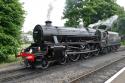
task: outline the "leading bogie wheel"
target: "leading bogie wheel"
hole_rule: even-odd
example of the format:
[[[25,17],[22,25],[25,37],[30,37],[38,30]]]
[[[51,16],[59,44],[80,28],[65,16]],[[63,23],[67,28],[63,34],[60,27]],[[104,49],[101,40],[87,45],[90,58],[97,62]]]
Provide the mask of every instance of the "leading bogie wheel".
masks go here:
[[[44,58],[41,62],[41,65],[42,69],[45,69],[49,67],[49,62],[45,59]]]
[[[30,66],[29,62],[27,61],[29,60],[24,59],[23,63],[24,61],[24,65],[26,68]]]
[[[35,64],[36,63],[30,62],[26,59],[24,59],[24,67],[34,69],[35,68]]]

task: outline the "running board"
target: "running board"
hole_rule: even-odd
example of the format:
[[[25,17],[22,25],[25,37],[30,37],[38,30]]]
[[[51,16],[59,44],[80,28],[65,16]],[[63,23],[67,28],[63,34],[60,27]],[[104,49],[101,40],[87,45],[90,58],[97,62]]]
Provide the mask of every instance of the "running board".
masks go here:
[[[80,52],[67,52],[67,54],[80,54],[92,52],[99,51],[97,49],[95,50],[88,51]]]

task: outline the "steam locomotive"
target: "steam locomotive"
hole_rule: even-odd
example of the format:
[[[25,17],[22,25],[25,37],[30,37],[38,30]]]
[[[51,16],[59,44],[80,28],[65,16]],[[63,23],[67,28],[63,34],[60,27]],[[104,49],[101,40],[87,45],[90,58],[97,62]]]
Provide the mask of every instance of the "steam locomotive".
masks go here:
[[[100,53],[104,54],[118,49],[120,45],[120,37],[118,33],[109,31],[107,30],[107,26],[105,25],[96,26],[96,27],[87,28],[81,27],[83,28],[64,27],[62,27],[52,26],[52,22],[50,21],[46,21],[46,25],[36,25],[33,31],[33,35],[34,43],[33,43],[28,47],[21,52],[18,56],[18,57],[22,57],[24,60],[25,65],[28,67],[34,68],[35,66],[39,65],[44,69],[48,67],[51,62],[57,62],[60,64],[65,64],[68,60],[72,61],[76,61],[82,58],[86,59],[92,56],[96,56]]]

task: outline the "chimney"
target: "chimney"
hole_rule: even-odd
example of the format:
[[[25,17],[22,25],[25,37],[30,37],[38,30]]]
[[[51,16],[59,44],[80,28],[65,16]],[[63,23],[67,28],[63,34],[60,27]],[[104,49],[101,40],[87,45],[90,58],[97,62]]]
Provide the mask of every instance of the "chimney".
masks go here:
[[[46,26],[52,26],[52,21],[45,21]]]

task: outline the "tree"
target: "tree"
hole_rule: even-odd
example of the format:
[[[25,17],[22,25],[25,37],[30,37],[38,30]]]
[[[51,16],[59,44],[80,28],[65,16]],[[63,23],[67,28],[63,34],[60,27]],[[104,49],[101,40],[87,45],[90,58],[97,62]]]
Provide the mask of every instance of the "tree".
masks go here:
[[[121,35],[125,35],[125,16],[121,16],[118,20],[117,27],[117,33],[118,31]]]
[[[79,24],[80,20],[79,21],[80,17],[80,15],[79,17],[80,13],[82,4],[82,0],[66,0],[66,6],[64,12],[64,18],[68,20],[66,21],[65,25],[68,26],[75,26]],[[77,5],[80,4],[79,6]]]
[[[5,60],[7,59],[9,55],[17,53],[17,50],[19,46],[20,40],[20,38],[21,28],[24,21],[24,9],[23,11],[21,3],[19,3],[19,0],[0,0],[0,58],[1,60]]]
[[[115,0],[66,0],[66,6],[64,10],[64,19],[66,19],[66,21],[65,25],[68,26],[75,26],[79,25],[80,21],[82,21],[85,26],[89,26],[87,25],[97,22],[99,20],[105,19],[110,17],[114,15],[120,15],[124,13],[125,13],[124,10],[125,9],[121,7],[117,4]]]

